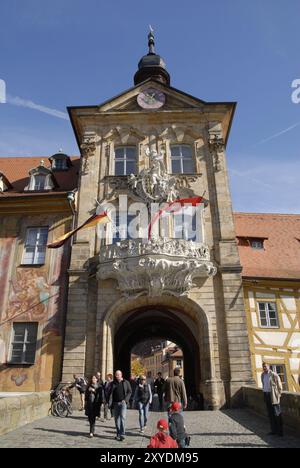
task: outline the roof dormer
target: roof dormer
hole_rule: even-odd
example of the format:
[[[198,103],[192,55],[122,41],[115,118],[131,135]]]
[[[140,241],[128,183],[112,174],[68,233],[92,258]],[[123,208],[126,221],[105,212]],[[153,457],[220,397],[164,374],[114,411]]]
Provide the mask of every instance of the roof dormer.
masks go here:
[[[0,193],[2,193],[6,191],[11,188],[12,188],[12,186],[6,177],[1,171],[0,174]]]
[[[67,171],[72,165],[72,163],[70,157],[66,154],[62,152],[62,149],[60,149],[59,152],[49,157],[49,160],[51,164],[51,167],[52,171]]]
[[[29,172],[30,180],[28,186],[25,187],[24,191],[48,191],[52,190],[57,187],[57,184],[54,176],[51,170],[45,167],[45,163],[44,160],[41,160],[39,166],[30,170]]]

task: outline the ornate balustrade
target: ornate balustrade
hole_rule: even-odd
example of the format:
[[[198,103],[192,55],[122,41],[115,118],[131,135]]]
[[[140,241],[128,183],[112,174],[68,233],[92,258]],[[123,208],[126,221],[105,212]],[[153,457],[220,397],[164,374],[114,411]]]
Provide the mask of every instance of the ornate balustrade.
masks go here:
[[[140,239],[125,240],[112,245],[103,246],[100,251],[97,275],[99,279],[107,279],[112,278],[118,280],[118,286],[124,296],[134,296],[147,294],[151,296],[170,294],[178,296],[187,294],[192,287],[194,278],[212,276],[216,274],[216,268],[210,260],[209,248],[205,244],[178,239],[170,239],[160,238],[147,241]]]

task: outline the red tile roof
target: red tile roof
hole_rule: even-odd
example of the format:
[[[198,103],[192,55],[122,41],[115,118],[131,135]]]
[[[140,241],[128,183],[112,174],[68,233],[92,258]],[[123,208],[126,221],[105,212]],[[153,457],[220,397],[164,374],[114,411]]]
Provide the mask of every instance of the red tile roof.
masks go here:
[[[18,196],[22,193],[22,197],[27,194],[33,196],[33,192],[24,192],[24,188],[29,184],[29,173],[30,169],[37,167],[43,159],[45,163],[45,167],[52,168],[47,156],[41,156],[39,157],[0,157],[0,172],[2,172],[8,180],[12,186],[12,188],[2,194],[1,197],[6,196]],[[72,190],[78,186],[78,177],[80,157],[71,157],[72,167],[70,167],[68,171],[54,171],[53,173],[58,185],[58,187],[49,193],[55,193],[64,192]],[[40,196],[41,192],[36,194]]]
[[[264,250],[257,250],[250,247],[252,246],[238,245],[241,263],[243,268],[242,277],[270,278],[279,279],[296,279],[300,280],[300,215],[240,213],[234,213],[236,237],[253,238],[264,238]]]

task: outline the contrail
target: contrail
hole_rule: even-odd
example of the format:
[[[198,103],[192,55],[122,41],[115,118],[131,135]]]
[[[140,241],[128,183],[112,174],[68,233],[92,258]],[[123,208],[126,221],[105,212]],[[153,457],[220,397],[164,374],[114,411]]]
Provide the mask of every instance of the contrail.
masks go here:
[[[12,96],[8,95],[6,97],[7,103],[14,105],[33,109],[62,119],[69,120],[68,114],[64,112],[41,105],[35,103],[29,100],[26,100],[16,96]]]
[[[267,138],[262,140],[254,145],[255,146],[265,143],[282,135],[288,132],[296,127],[300,125],[300,122],[297,123],[273,135]]]

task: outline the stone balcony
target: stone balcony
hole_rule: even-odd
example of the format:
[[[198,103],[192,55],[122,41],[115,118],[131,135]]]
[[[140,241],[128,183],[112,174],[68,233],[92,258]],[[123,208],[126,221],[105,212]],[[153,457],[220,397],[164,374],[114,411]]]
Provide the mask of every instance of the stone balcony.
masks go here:
[[[129,297],[142,295],[157,296],[168,294],[178,296],[187,295],[192,287],[194,278],[207,277],[216,275],[216,268],[210,260],[209,247],[201,243],[179,239],[172,239],[160,238],[147,241],[140,239],[125,240],[115,244],[103,246],[100,250],[97,274],[98,279],[117,279],[118,287],[123,296]]]

